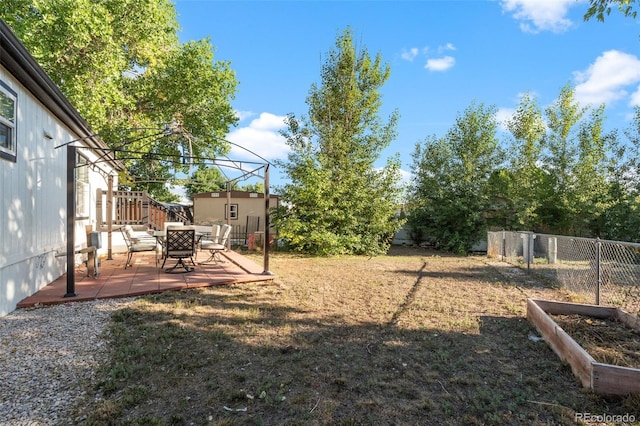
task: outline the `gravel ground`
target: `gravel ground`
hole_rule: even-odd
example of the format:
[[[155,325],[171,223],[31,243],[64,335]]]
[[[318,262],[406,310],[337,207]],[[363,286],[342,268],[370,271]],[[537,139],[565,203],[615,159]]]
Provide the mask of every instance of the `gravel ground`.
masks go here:
[[[31,426],[76,424],[82,420],[73,418],[75,403],[91,389],[95,368],[107,359],[107,345],[103,335],[112,313],[130,303],[133,298],[123,299],[110,299],[88,302],[75,302],[59,305],[29,309],[20,309],[0,318],[0,425],[27,425]]]

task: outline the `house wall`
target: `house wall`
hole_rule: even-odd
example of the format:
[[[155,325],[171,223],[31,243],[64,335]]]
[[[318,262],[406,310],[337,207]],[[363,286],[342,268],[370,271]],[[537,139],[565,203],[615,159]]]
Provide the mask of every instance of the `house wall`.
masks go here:
[[[66,271],[66,184],[67,156],[66,148],[54,149],[59,145],[77,138],[3,67],[0,65],[0,80],[17,93],[17,113],[16,122],[17,156],[16,163],[0,158],[0,204],[0,305],[0,317],[14,310],[18,302],[61,276]],[[89,172],[90,219],[76,221],[76,247],[85,246],[85,226],[95,221],[95,188],[106,185],[105,179],[94,171]],[[86,152],[87,158],[95,158],[95,153]],[[82,260],[78,254],[76,261]]]

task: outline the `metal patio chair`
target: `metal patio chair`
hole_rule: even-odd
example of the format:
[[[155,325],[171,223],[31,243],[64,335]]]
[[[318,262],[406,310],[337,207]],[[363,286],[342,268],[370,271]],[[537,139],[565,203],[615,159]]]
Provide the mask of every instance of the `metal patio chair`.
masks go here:
[[[185,263],[185,259],[189,259],[195,268],[195,264],[193,257],[196,247],[196,241],[195,228],[192,226],[179,226],[177,227],[169,226],[166,230],[164,245],[164,260],[161,267],[163,268],[168,258],[178,259],[177,263],[172,267],[165,270],[165,272],[174,272],[176,268],[180,267],[184,268],[185,272],[191,272],[193,268]]]
[[[220,238],[212,238],[212,240],[205,240],[201,241],[201,249],[205,250],[209,250],[210,254],[209,258],[202,263],[209,263],[213,261],[217,263],[219,262],[222,263],[219,252],[226,250],[226,245],[232,229],[232,225],[224,224],[219,229],[219,235],[214,228],[212,231],[212,236],[218,234]]]
[[[125,269],[129,266],[131,266],[132,254],[139,252],[143,252],[152,251],[156,252],[157,248],[157,243],[153,237],[150,239],[135,240],[131,235],[125,228],[126,227],[121,227],[120,230],[126,245],[127,245],[127,259],[125,265]]]

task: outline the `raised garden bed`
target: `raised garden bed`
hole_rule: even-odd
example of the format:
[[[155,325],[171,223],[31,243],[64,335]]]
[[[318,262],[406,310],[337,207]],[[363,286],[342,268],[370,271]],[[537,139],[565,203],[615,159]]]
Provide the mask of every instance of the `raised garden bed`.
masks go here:
[[[578,315],[603,320],[615,320],[630,328],[629,333],[640,330],[640,322],[639,318],[617,308],[564,302],[527,299],[527,317],[540,333],[547,343],[561,359],[569,364],[574,374],[581,382],[584,387],[590,389],[599,394],[624,395],[635,393],[640,393],[640,369],[598,362],[586,351],[561,327],[552,319],[550,315]]]

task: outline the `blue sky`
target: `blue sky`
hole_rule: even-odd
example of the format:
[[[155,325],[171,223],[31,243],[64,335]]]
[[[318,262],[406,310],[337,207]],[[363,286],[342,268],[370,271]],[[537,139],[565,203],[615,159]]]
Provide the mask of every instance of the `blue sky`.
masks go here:
[[[578,0],[532,0],[312,1],[253,1],[175,0],[182,42],[209,37],[216,50],[214,58],[230,62],[239,82],[239,90],[232,104],[241,120],[226,138],[268,159],[286,158],[287,146],[278,133],[287,114],[308,115],[305,101],[312,83],[319,83],[321,67],[327,54],[334,46],[336,36],[348,26],[352,28],[358,46],[366,48],[371,55],[379,53],[391,68],[391,77],[382,89],[383,104],[380,114],[384,121],[395,108],[400,114],[397,139],[383,153],[379,165],[396,153],[400,153],[403,171],[409,173],[414,145],[430,135],[443,136],[458,115],[474,101],[496,106],[499,120],[507,119],[523,93],[531,92],[543,108],[557,97],[562,86],[569,82],[575,85],[578,100],[586,104],[607,103],[607,127],[623,129],[627,127],[634,105],[640,105],[640,21],[622,17],[616,10],[603,22],[582,20],[589,3]],[[256,160],[245,151],[234,148],[229,158]],[[278,185],[285,181],[276,168],[271,174],[271,184]]]

